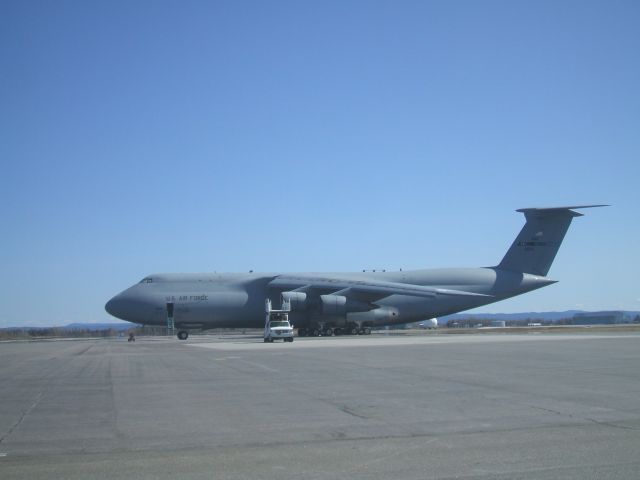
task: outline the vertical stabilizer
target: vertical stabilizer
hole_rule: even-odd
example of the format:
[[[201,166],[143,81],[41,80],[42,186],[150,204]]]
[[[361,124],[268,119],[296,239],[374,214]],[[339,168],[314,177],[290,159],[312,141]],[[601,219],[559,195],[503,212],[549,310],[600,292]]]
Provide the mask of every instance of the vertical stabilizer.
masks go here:
[[[543,276],[546,276],[568,229],[574,217],[583,216],[572,209],[606,206],[607,205],[586,205],[580,206],[545,208],[528,208],[516,210],[525,214],[526,223],[500,263],[496,268]]]

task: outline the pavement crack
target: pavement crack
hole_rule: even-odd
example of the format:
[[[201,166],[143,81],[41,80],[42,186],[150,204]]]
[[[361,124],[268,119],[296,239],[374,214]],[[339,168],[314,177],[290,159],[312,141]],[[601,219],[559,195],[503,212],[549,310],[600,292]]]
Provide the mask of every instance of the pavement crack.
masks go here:
[[[358,413],[354,410],[345,405],[340,405],[342,406],[338,406],[339,410],[340,410],[345,413],[355,417],[358,418],[368,420],[371,418],[369,417]]]
[[[620,425],[604,421],[599,421],[595,419],[587,417],[582,417],[587,421],[598,425],[627,430],[640,430],[640,428],[633,427],[629,426]],[[570,418],[575,418],[573,415],[550,409],[536,406],[531,406],[531,408],[555,414],[556,415],[566,416]]]
[[[33,410],[38,404],[42,398],[44,394],[42,391],[36,397],[33,403],[24,411],[22,413],[18,420],[14,423],[0,439],[0,445],[7,438],[11,435],[14,430],[19,427],[19,426],[23,421]]]
[[[84,354],[94,346],[94,344],[92,344],[88,346],[80,351],[74,354],[77,356],[83,355]]]
[[[612,423],[603,421],[599,421],[594,419],[585,417],[585,419],[595,424],[615,428],[627,430],[640,430],[639,428],[629,426],[625,426]]]
[[[109,356],[108,364],[107,379],[110,399],[112,407],[112,414],[111,418],[112,426],[113,433],[116,439],[124,439],[124,434],[120,430],[118,426],[119,422],[119,415],[116,398],[115,385],[113,379],[113,360],[111,356]]]
[[[567,414],[559,411],[547,408],[545,408],[537,406],[530,406],[531,408],[542,411],[555,414],[556,415],[560,415],[567,416],[572,418],[573,417],[571,414]]]

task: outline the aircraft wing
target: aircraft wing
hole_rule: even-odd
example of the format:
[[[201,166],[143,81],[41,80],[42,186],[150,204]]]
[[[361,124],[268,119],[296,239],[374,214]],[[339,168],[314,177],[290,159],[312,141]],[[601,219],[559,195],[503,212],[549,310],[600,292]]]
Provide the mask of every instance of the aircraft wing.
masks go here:
[[[372,280],[353,280],[325,277],[300,277],[288,275],[281,275],[276,277],[269,283],[270,287],[283,291],[289,290],[309,293],[318,295],[323,294],[331,294],[340,295],[367,302],[372,302],[393,295],[400,295],[431,298],[438,296],[490,297],[490,295],[481,294],[457,290],[446,289],[410,284]]]

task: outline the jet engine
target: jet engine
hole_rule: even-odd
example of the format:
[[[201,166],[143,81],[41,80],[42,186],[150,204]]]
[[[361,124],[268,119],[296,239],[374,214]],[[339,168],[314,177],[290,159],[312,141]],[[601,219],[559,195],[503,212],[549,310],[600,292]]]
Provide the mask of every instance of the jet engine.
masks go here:
[[[333,316],[346,314],[347,299],[345,296],[335,295],[320,295],[321,305],[321,311],[322,315],[333,315]]]
[[[353,312],[347,314],[347,321],[361,324],[378,325],[395,324],[401,322],[398,310],[393,307],[388,307],[384,306],[365,312]]]
[[[282,302],[289,302],[291,307],[291,311],[301,311],[307,309],[307,294],[303,292],[287,291],[282,293]]]
[[[363,302],[355,300],[339,295],[327,294],[329,295],[320,295],[321,309],[321,314],[328,316],[343,316],[350,312],[356,312],[367,311],[375,308],[373,305]]]

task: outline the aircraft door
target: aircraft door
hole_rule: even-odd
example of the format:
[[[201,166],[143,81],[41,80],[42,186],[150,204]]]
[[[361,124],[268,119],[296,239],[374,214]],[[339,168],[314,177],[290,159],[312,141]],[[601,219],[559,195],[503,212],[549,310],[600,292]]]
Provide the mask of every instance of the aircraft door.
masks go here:
[[[166,304],[166,315],[167,329],[171,331],[175,328],[174,319],[174,306],[173,302],[169,302],[167,303]]]

